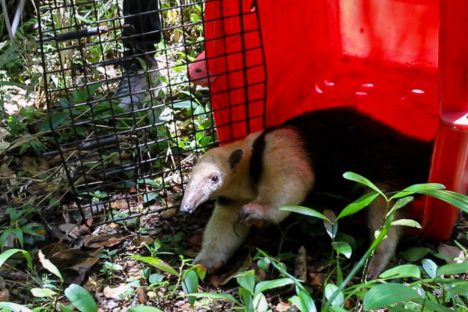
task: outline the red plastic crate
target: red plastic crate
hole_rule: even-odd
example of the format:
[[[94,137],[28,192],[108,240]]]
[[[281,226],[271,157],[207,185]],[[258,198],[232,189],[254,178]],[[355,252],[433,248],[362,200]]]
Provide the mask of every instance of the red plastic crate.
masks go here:
[[[246,0],[226,1],[207,1],[205,14],[206,38],[206,51],[190,69],[191,79],[210,85],[212,106],[215,114],[220,142],[226,142],[243,137],[249,132],[280,123],[294,116],[314,109],[347,105],[352,106],[405,133],[426,140],[436,139],[430,181],[443,183],[450,189],[463,193],[468,192],[468,38],[464,21],[468,20],[468,0],[439,1],[435,0]],[[436,239],[449,239],[459,211],[432,198],[420,212],[419,217],[423,224],[425,234]]]

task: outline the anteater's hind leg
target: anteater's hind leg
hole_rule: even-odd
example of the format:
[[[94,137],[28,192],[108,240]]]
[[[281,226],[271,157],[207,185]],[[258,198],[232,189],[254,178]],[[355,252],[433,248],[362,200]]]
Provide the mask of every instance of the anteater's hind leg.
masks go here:
[[[284,128],[273,131],[265,136],[265,148],[262,161],[262,175],[258,185],[258,196],[252,202],[248,203],[241,208],[240,217],[246,224],[259,226],[266,222],[278,224],[287,217],[289,213],[278,209],[286,205],[296,205],[302,203],[312,188],[314,181],[314,176],[313,171],[302,141],[299,134],[293,128]]]
[[[372,258],[368,266],[368,276],[370,279],[375,278],[386,268],[395,252],[401,233],[401,226],[392,226],[387,235],[387,236],[376,249]],[[388,210],[386,201],[382,197],[378,197],[369,207],[368,216],[368,224],[370,232],[371,240],[374,240],[374,235],[375,231],[379,230],[384,223],[386,214]],[[396,219],[401,218],[401,213],[397,213]]]
[[[203,234],[203,240],[202,249],[193,262],[202,264],[210,274],[223,266],[244,241],[248,233],[248,225],[237,223],[239,212],[239,205],[221,205],[217,204]]]

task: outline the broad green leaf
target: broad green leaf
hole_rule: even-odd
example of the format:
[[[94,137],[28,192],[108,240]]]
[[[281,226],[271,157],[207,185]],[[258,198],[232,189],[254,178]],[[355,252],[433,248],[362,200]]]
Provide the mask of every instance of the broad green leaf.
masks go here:
[[[32,258],[30,253],[27,251],[20,249],[9,249],[0,254],[0,267],[12,256],[17,253],[21,253],[26,260],[29,268],[31,270],[33,270]]]
[[[338,287],[336,285],[332,284],[327,284],[325,288],[325,296],[327,300],[331,300],[330,299],[334,293],[338,290]],[[333,306],[342,307],[344,303],[344,295],[341,291],[333,300],[334,301],[330,303],[332,307]]]
[[[253,303],[254,311],[257,312],[267,312],[269,307],[268,302],[266,298],[263,294],[264,293],[257,293],[253,299]]]
[[[417,261],[421,259],[425,256],[431,251],[430,248],[424,247],[414,247],[402,252],[402,256],[406,261],[413,262]]]
[[[374,184],[371,181],[364,177],[356,173],[352,172],[345,172],[343,175],[344,178],[348,180],[354,181],[364,185],[368,187],[381,195],[385,198],[386,198],[385,194]]]
[[[460,295],[468,298],[468,281],[461,281],[460,283],[456,283],[448,285],[447,290],[449,292],[453,295]]]
[[[294,304],[297,308],[298,307],[301,312],[316,312],[317,310],[314,302],[312,298],[308,292],[304,289],[301,287],[296,286],[296,292],[297,296],[294,296],[290,298],[290,302]]]
[[[331,223],[331,221],[324,215],[316,210],[307,207],[296,205],[288,205],[290,206],[285,206],[280,208],[281,211],[288,211],[300,214],[307,216],[318,218],[324,220],[325,220]]]
[[[52,297],[56,295],[57,295],[57,293],[51,289],[47,288],[33,288],[32,287],[31,292],[34,297],[42,298],[47,297]]]
[[[267,281],[263,281],[258,283],[255,288],[255,294],[257,294],[265,291],[268,290],[281,287],[295,283],[292,279],[288,278],[281,278],[279,279],[271,280]]]
[[[63,281],[63,278],[59,270],[58,269],[50,260],[46,259],[42,251],[43,250],[39,250],[38,255],[39,260],[43,267],[50,272],[56,276],[62,281]]]
[[[0,302],[0,311],[4,310],[14,312],[33,312],[33,311],[26,307],[22,305],[11,302]]]
[[[441,190],[446,188],[443,184],[435,183],[425,183],[423,184],[415,184],[408,187],[398,192],[390,198],[390,200],[405,197],[409,195],[414,195],[412,194],[423,192],[421,191],[434,190]]]
[[[133,307],[125,311],[129,312],[163,312],[162,310],[155,307],[149,306],[140,305]]]
[[[464,263],[459,263],[447,264],[442,266],[437,269],[437,276],[446,275],[450,275],[463,274],[468,273],[468,262],[462,262]]]
[[[64,290],[65,295],[70,301],[79,311],[84,312],[97,312],[97,305],[90,293],[82,287],[76,284],[72,284]]]
[[[417,221],[409,219],[400,219],[393,221],[391,224],[394,226],[404,226],[418,228],[422,228],[422,227]]]
[[[154,273],[149,276],[148,280],[151,286],[152,285],[156,285],[162,282],[165,276],[159,273]]]
[[[252,312],[254,311],[253,302],[253,295],[246,289],[242,287],[239,287],[238,292],[242,302],[244,306],[246,311],[244,312]]]
[[[457,193],[452,191],[444,190],[425,190],[418,193],[428,195],[448,203],[458,208],[463,211],[463,212],[468,213],[468,196]]]
[[[199,293],[187,294],[187,296],[191,296],[199,298],[205,298],[217,300],[223,300],[232,302],[238,304],[240,304],[232,295],[224,293],[223,294],[219,293],[207,293],[201,292]]]
[[[194,293],[198,291],[199,282],[197,273],[193,270],[188,270],[190,271],[187,271],[184,278],[182,282],[182,286],[183,290],[186,294],[190,293]],[[195,297],[189,297],[189,300],[188,298],[190,304],[193,305],[195,301]]]
[[[401,284],[391,283],[386,284],[382,284],[372,287],[366,294],[363,301],[364,305],[364,310],[368,311],[373,309],[377,309],[384,308],[396,303],[405,301],[409,301],[420,298],[420,295],[413,289],[405,285]]]
[[[351,257],[352,253],[352,249],[350,245],[347,242],[343,241],[335,241],[337,242],[332,242],[332,245],[336,252],[343,255],[348,259]]]
[[[404,265],[396,266],[396,267],[389,269],[385,271],[379,275],[379,278],[397,279],[404,278],[418,278],[418,280],[421,276],[421,273],[420,268],[416,265],[410,264],[406,264]]]
[[[242,272],[236,275],[236,279],[239,285],[245,289],[252,295],[254,294],[255,280],[255,272],[254,270],[250,270],[248,271]]]
[[[365,194],[353,202],[347,205],[339,214],[337,218],[337,220],[341,219],[342,218],[356,213],[363,209],[372,203],[379,195],[379,193],[375,192],[371,192]]]
[[[158,258],[152,257],[147,257],[138,255],[134,255],[133,254],[132,259],[146,263],[160,270],[168,273],[172,275],[178,276],[179,275],[177,271],[168,264],[162,260]]]
[[[437,264],[433,261],[429,259],[423,259],[422,262],[422,266],[425,271],[428,275],[429,277],[434,278],[435,278],[437,274]]]

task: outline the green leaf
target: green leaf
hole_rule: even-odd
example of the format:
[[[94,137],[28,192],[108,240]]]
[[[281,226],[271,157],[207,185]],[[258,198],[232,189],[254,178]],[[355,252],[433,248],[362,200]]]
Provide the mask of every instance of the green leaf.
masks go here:
[[[238,292],[242,303],[245,308],[245,312],[252,312],[254,311],[253,304],[253,295],[246,289],[242,287],[239,287]]]
[[[182,285],[183,290],[186,294],[190,293],[194,293],[198,291],[199,282],[197,273],[193,270],[188,270],[185,275]],[[195,297],[190,297],[188,298],[190,305],[193,305],[195,301]]]
[[[385,271],[379,275],[379,278],[393,279],[408,278],[410,277],[419,279],[421,277],[421,273],[420,268],[416,265],[410,264],[406,264],[404,265],[396,266],[396,267],[389,269]]]
[[[418,193],[428,195],[448,203],[458,208],[463,211],[463,212],[468,213],[468,196],[457,193],[452,191],[444,190],[424,190],[426,191],[421,191]]]
[[[33,312],[33,311],[26,307],[22,305],[11,302],[0,302],[0,310],[4,310],[14,312]]]
[[[33,288],[32,287],[31,292],[34,297],[42,298],[47,297],[53,297],[58,294],[57,293],[51,289],[47,288]]]
[[[59,270],[58,269],[50,260],[46,259],[42,251],[43,250],[39,250],[38,255],[39,260],[43,267],[50,272],[55,275],[63,282],[63,278]]]
[[[158,195],[157,193],[153,192],[147,192],[149,193],[145,193],[143,197],[143,202],[146,204],[150,203],[151,202],[152,202],[157,199]]]
[[[383,196],[385,199],[387,198],[383,192],[374,184],[371,181],[364,177],[356,173],[352,172],[346,172],[342,175],[345,179],[357,182],[366,186]]]
[[[291,297],[288,301],[294,305],[302,312],[316,312],[317,310],[314,302],[309,293],[304,290],[304,289],[297,287],[296,286],[296,291],[297,295]]]
[[[189,109],[193,106],[197,106],[198,105],[194,102],[190,100],[183,100],[181,101],[175,102],[173,103],[173,107],[179,109]]]
[[[93,298],[87,290],[80,286],[76,284],[72,284],[64,290],[65,295],[70,301],[79,311],[84,312],[93,312],[97,311],[97,305]]]
[[[405,196],[407,197],[403,197],[397,200],[395,204],[393,205],[392,210],[396,210],[400,209],[404,207],[408,204],[414,200],[414,197],[410,196]]]
[[[447,264],[442,266],[437,269],[437,276],[446,275],[450,275],[463,274],[468,273],[468,262],[462,262],[464,263],[459,263]]]
[[[428,275],[429,277],[434,278],[435,278],[437,274],[437,264],[433,261],[429,259],[423,259],[422,262],[422,266],[425,271]]]
[[[245,289],[252,295],[254,294],[255,278],[255,272],[254,270],[250,270],[238,274],[236,275],[236,279],[239,285]]]
[[[446,188],[443,184],[435,183],[425,183],[423,184],[415,184],[408,187],[398,192],[390,198],[390,200],[405,197],[409,195],[412,195],[416,193],[421,193],[422,191],[433,190],[441,190]]]
[[[9,249],[0,254],[0,267],[12,256],[17,253],[21,253],[26,260],[29,268],[32,272],[34,270],[32,262],[32,258],[30,253],[27,251],[20,249]]]
[[[352,249],[350,245],[347,242],[343,241],[336,241],[331,243],[336,252],[343,255],[348,259],[351,257],[352,253]]]
[[[382,284],[375,286],[368,291],[364,297],[363,304],[364,302],[364,310],[368,311],[374,309],[378,309],[386,307],[399,302],[408,301],[420,298],[421,296],[413,289],[405,285],[401,284],[391,283],[386,284]]]
[[[414,300],[414,302],[416,302],[422,306],[423,304],[425,308],[424,311],[443,312],[453,312],[454,310],[447,308],[439,304],[434,300],[429,300],[423,298],[419,298]]]
[[[338,290],[338,287],[336,285],[332,284],[327,284],[325,288],[325,297],[327,300],[331,300],[330,299],[334,293]],[[332,303],[331,301],[331,306],[333,306],[342,307],[344,303],[344,295],[341,291],[334,299]]]
[[[399,219],[394,221],[390,224],[393,226],[404,226],[418,228],[422,228],[422,227],[417,221],[409,219]]]
[[[402,252],[402,256],[406,261],[413,262],[417,261],[421,259],[425,256],[431,251],[430,248],[424,247],[414,247]]]
[[[344,217],[354,214],[358,212],[372,203],[379,195],[379,193],[375,192],[370,192],[372,193],[367,193],[362,196],[353,202],[347,205],[339,214],[337,218],[337,220],[338,220]]]
[[[232,295],[224,293],[223,294],[219,293],[209,293],[199,292],[201,293],[197,293],[187,294],[187,296],[191,296],[199,298],[207,298],[217,300],[223,300],[232,302],[238,304],[240,304]]]
[[[296,205],[288,205],[290,206],[285,206],[280,208],[281,211],[288,211],[304,215],[321,219],[331,223],[331,222],[326,216],[319,212],[313,209],[307,207]]]
[[[266,298],[263,294],[264,293],[257,293],[253,299],[253,303],[254,311],[257,312],[267,312],[269,307],[268,302]]]
[[[137,305],[139,306],[132,307],[125,311],[130,312],[162,312],[164,311],[155,307],[142,305]]]
[[[281,287],[295,283],[292,279],[288,278],[280,278],[275,280],[263,281],[258,283],[255,288],[255,294],[257,294],[265,291],[268,290]]]
[[[453,295],[460,295],[468,298],[468,281],[462,281],[459,283],[455,283],[448,285],[447,290],[449,292]]]
[[[178,276],[179,275],[177,271],[168,264],[162,260],[158,258],[152,257],[146,257],[138,255],[134,255],[133,254],[132,259],[146,263],[160,270],[168,273],[172,275]]]

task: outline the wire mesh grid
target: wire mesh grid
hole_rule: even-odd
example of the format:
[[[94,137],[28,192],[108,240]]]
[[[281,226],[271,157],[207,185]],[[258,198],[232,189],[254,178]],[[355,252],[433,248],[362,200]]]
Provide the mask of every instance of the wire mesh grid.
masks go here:
[[[243,122],[248,133],[250,113],[244,113],[234,120],[235,109],[245,110],[245,103],[231,102],[231,93],[244,93],[248,102],[248,87],[259,86],[265,89],[265,81],[248,79],[248,69],[225,66],[225,71],[215,72],[207,68],[211,58],[224,61],[231,54],[245,59],[249,50],[262,50],[261,45],[247,47],[244,38],[247,33],[260,33],[258,26],[246,30],[242,22],[246,17],[257,18],[254,3],[248,3],[249,7],[232,16],[222,16],[218,19],[235,18],[240,21],[237,30],[226,35],[205,37],[205,26],[212,24],[223,25],[222,21],[207,18],[204,13],[207,5],[223,11],[226,6],[244,7],[248,1],[196,0],[161,0],[157,1],[117,0],[48,0],[40,2],[38,10],[39,34],[50,129],[54,134],[58,150],[45,156],[60,154],[69,180],[75,204],[82,220],[93,218],[95,223],[123,220],[144,214],[177,208],[187,175],[195,156],[218,141],[216,127]],[[240,42],[239,49],[211,56],[206,47],[211,44],[224,44],[232,39]],[[242,82],[227,83],[223,88],[212,88],[213,81],[228,77],[231,71],[239,72],[243,77]],[[219,108],[213,108],[212,100],[221,97],[225,103]],[[251,100],[255,106],[263,107],[266,99],[262,97]],[[218,118],[218,111],[228,111],[227,118]],[[260,62],[254,65],[264,71],[264,64]],[[262,119],[262,111],[255,117]]]

